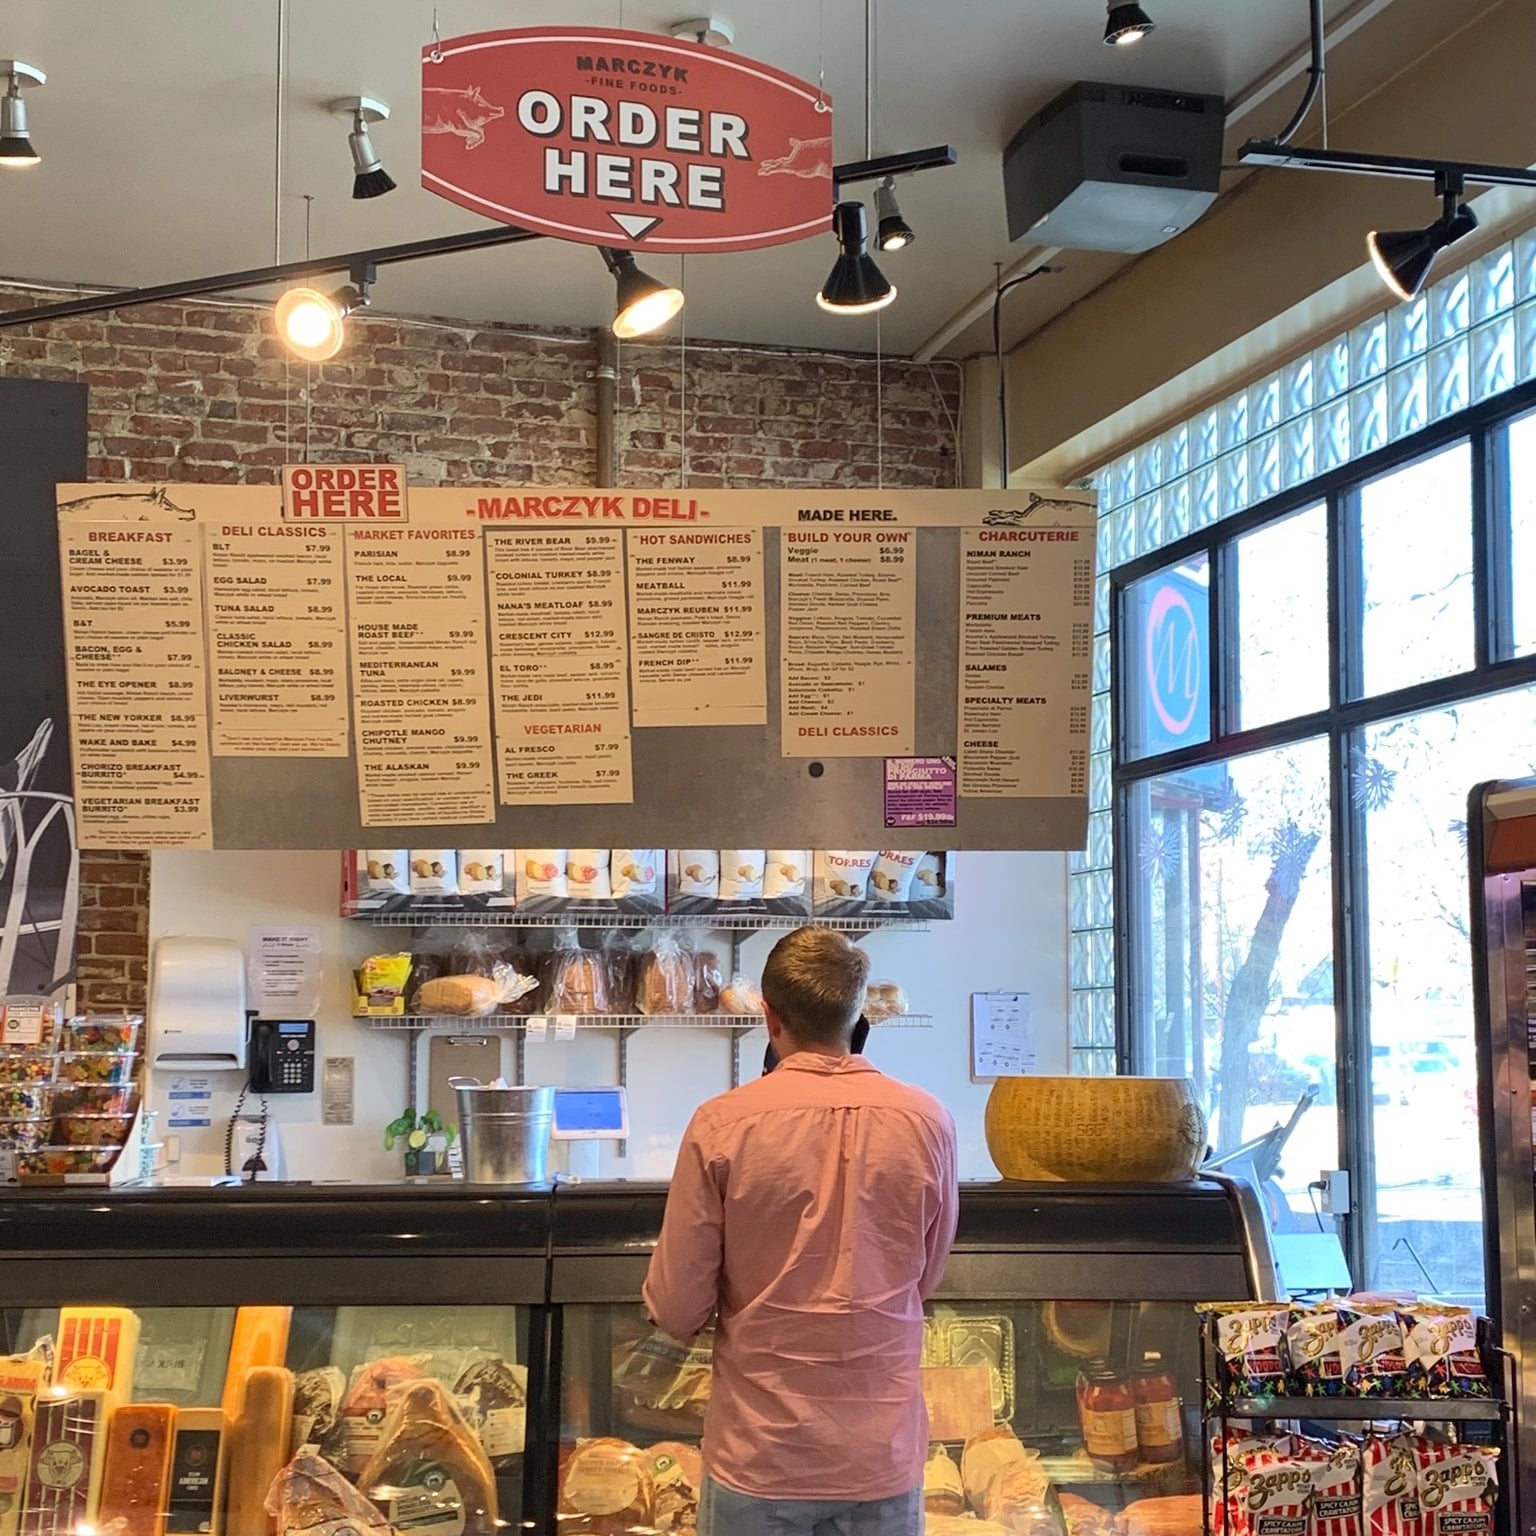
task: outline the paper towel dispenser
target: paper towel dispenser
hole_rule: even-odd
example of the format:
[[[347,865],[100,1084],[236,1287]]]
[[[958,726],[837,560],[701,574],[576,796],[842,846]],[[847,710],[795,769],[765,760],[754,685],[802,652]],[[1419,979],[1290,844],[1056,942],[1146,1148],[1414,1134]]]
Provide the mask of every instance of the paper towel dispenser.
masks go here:
[[[152,1067],[169,1071],[244,1070],[246,1062],[246,963],[240,945],[228,940],[190,936],[169,936],[156,941],[151,954],[147,1019]]]

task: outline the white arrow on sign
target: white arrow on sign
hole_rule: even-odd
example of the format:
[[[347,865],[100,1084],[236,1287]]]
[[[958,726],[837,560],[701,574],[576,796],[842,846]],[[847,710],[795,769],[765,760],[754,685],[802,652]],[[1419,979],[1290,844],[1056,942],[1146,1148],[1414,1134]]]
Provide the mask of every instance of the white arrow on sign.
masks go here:
[[[632,239],[639,240],[661,222],[660,218],[627,214],[611,213],[610,216],[619,227]]]

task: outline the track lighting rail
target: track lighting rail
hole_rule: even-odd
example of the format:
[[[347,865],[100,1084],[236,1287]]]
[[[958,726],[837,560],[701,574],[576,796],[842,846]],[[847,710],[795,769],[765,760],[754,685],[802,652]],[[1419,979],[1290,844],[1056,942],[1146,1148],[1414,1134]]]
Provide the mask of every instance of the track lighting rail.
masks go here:
[[[244,289],[352,271],[360,262],[386,266],[454,253],[491,248],[545,238],[541,234],[511,226],[484,229],[228,273],[220,273],[153,286],[118,290],[0,313],[0,330],[15,329],[35,324],[163,302],[228,293]],[[939,146],[833,166],[833,187],[956,164],[957,152],[952,146]]]
[[[1536,187],[1536,170],[1498,165],[1291,146],[1276,140],[1253,140],[1244,145],[1239,158],[1243,165],[1357,174],[1433,182],[1442,177],[1460,177],[1465,184],[1514,187]]]

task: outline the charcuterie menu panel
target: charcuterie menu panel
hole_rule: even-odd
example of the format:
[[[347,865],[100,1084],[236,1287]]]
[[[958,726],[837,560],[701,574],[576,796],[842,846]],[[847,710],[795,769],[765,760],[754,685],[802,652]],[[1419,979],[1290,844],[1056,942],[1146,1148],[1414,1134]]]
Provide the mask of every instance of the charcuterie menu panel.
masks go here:
[[[625,491],[413,489],[405,517],[324,516],[325,501],[286,510],[277,487],[61,486],[59,523],[79,842],[84,847],[322,848],[361,844],[384,829],[408,842],[621,844],[640,826],[653,844],[904,846],[1056,850],[1080,845],[1085,831],[1096,503],[1091,492],[1045,488],[943,492],[705,491],[660,495]]]

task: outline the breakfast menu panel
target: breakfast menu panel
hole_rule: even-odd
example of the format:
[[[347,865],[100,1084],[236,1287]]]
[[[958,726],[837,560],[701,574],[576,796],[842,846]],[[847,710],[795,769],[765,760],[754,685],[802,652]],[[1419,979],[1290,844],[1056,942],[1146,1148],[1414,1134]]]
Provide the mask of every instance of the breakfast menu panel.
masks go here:
[[[63,613],[72,723],[77,846],[111,848],[212,847],[212,817],[200,536],[195,526],[141,523],[96,524],[70,521],[60,526]]]
[[[290,524],[221,521],[207,526],[206,582],[214,754],[219,756],[346,757],[349,751],[346,700],[346,617],[343,530]]]
[[[1071,528],[1025,527],[963,530],[961,537],[961,636],[959,672],[959,793],[980,798],[1085,795],[1089,743],[1093,581],[1093,546]]]
[[[738,528],[706,530],[630,530],[627,535],[631,665],[633,670],[633,719],[635,726],[764,725],[768,719],[764,631],[762,530]]]
[[[363,827],[476,824],[495,821],[485,615],[485,584],[478,529],[352,526],[347,529],[347,593],[352,629],[351,663],[360,811]]]
[[[914,752],[916,700],[915,644],[917,537],[915,529],[852,529],[789,530],[781,534],[781,750],[785,757],[906,756]]]
[[[633,798],[627,646],[625,632],[624,548],[621,530],[569,530],[488,533],[485,545],[490,586],[500,800],[508,805],[631,803]]]

